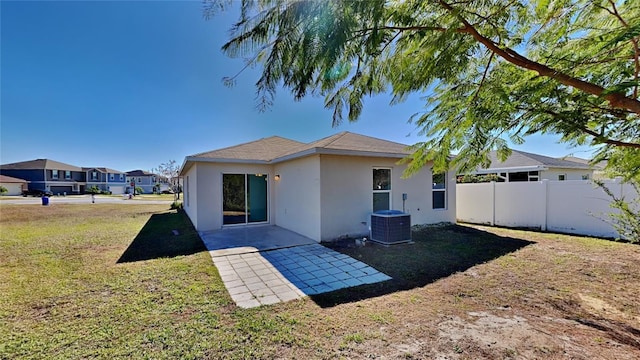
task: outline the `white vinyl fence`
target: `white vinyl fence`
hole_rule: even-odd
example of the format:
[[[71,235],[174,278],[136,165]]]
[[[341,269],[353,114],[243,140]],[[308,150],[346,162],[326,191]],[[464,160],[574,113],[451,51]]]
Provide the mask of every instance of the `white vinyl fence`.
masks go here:
[[[590,181],[556,181],[544,180],[539,182],[485,183],[456,184],[456,208],[458,221],[499,226],[537,228],[547,231],[616,238],[618,234],[609,222],[609,214],[617,210],[610,208],[611,199],[603,190]],[[626,200],[631,200],[639,196],[631,185],[625,184],[618,180],[608,180],[603,183],[618,197],[624,194]]]

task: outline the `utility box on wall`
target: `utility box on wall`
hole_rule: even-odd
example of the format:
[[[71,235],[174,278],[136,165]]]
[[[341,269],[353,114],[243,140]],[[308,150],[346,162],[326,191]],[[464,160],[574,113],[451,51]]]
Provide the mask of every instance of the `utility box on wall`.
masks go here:
[[[411,242],[411,222],[410,215],[398,210],[383,210],[375,212],[371,216],[371,232],[370,237],[372,241],[387,245]]]

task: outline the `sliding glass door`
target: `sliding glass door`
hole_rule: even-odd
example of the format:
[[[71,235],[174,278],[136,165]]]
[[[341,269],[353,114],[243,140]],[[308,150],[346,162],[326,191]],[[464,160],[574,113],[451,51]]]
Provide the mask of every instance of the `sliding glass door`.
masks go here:
[[[268,221],[267,204],[267,184],[268,176],[261,174],[223,174],[223,224],[225,225],[264,222]]]

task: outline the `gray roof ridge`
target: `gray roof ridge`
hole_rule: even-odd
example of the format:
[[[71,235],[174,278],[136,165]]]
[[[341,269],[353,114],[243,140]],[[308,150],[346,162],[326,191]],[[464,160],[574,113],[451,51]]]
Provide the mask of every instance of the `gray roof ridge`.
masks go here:
[[[299,142],[298,141],[276,135],[271,135],[273,136],[258,138],[260,139],[253,140],[246,142],[242,143],[221,148],[215,149],[194,154],[189,156],[190,157],[200,157],[203,155],[214,152],[231,149],[240,147],[241,146],[245,146],[251,144],[257,143],[265,140],[277,138],[289,141]]]

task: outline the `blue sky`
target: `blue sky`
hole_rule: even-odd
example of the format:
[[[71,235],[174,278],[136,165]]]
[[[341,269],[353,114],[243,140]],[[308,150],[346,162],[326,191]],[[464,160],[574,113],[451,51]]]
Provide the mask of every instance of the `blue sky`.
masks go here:
[[[207,21],[203,19],[201,2],[130,2],[122,1],[88,2],[29,1],[19,2],[1,1],[0,5],[1,19],[1,64],[0,163],[8,163],[44,157],[78,166],[104,166],[124,171],[136,169],[149,170],[171,159],[181,164],[185,156],[274,135],[309,142],[342,131],[349,131],[408,144],[423,140],[407,119],[423,107],[417,95],[401,105],[389,106],[389,98],[384,96],[368,99],[359,122],[331,127],[331,111],[324,108],[322,99],[310,97],[296,103],[288,92],[280,91],[272,108],[263,114],[256,109],[254,84],[258,77],[258,69],[250,69],[242,74],[233,88],[224,87],[222,77],[236,74],[243,66],[242,60],[227,58],[220,49],[228,37],[228,31],[238,12],[229,11]],[[581,158],[590,156],[587,148],[572,149],[551,136],[533,136],[516,149],[557,157],[573,153]]]

